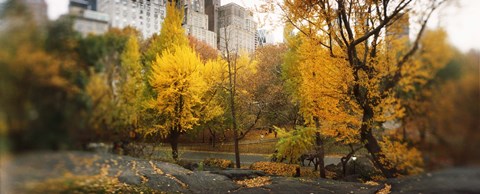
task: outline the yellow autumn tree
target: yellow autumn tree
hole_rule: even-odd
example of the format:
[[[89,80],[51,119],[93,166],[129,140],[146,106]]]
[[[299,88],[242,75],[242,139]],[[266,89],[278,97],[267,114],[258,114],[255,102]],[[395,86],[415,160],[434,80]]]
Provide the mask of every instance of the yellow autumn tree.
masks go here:
[[[298,69],[294,71],[299,78],[293,79],[292,83],[296,83],[298,87],[297,93],[300,98],[302,112],[308,124],[317,127],[322,134],[334,137],[339,141],[346,143],[360,143],[368,150],[375,165],[387,177],[393,177],[399,175],[399,169],[391,167],[396,161],[391,161],[382,149],[381,142],[383,132],[389,128],[386,124],[395,124],[406,115],[402,100],[409,100],[400,97],[403,93],[411,91],[418,85],[429,79],[427,75],[432,73],[424,68],[426,64],[424,60],[418,60],[418,50],[423,47],[422,38],[428,21],[433,11],[437,9],[444,1],[411,1],[407,0],[393,1],[338,1],[322,0],[314,1],[286,0],[280,6],[284,13],[284,18],[298,33],[299,40],[294,42],[298,44],[294,49],[298,56],[291,59]],[[413,41],[409,41],[408,31],[410,16],[418,21],[419,29],[415,34]],[[437,59],[438,65],[446,64],[443,59]],[[412,7],[422,7],[422,9],[412,9]],[[433,53],[437,50],[429,50]]]
[[[167,3],[166,11],[167,11],[165,19],[162,24],[161,30],[158,35],[155,35],[150,39],[147,50],[145,52],[143,58],[143,62],[148,71],[150,68],[151,62],[155,60],[157,55],[162,53],[166,49],[172,48],[174,44],[175,45],[188,45],[189,41],[185,34],[185,30],[182,26],[182,23],[184,15],[183,10],[177,8],[175,3],[171,1]],[[146,72],[149,73],[149,71]]]
[[[120,75],[118,87],[117,106],[119,109],[118,118],[121,122],[120,127],[121,127],[128,131],[133,131],[139,127],[138,123],[142,108],[143,95],[138,95],[143,92],[144,86],[138,41],[135,36],[130,36],[121,55],[121,61],[119,73]]]
[[[152,70],[152,74],[149,79],[149,83],[157,94],[156,98],[148,102],[148,107],[156,110],[158,120],[162,120],[151,129],[146,129],[145,134],[159,134],[169,140],[172,148],[172,155],[175,160],[178,159],[178,140],[179,136],[191,130],[203,120],[213,118],[223,112],[207,101],[210,95],[208,95],[210,79],[205,79],[205,75],[211,75],[211,73],[206,73],[205,68],[212,68],[214,62],[204,65],[196,53],[187,45],[173,46],[172,51],[167,50],[153,62]]]
[[[230,113],[231,128],[233,132],[235,159],[236,167],[240,169],[240,161],[239,142],[248,132],[252,130],[255,125],[258,121],[262,110],[258,101],[255,101],[253,97],[252,89],[255,88],[255,84],[250,77],[255,75],[257,70],[257,62],[248,55],[248,53],[243,52],[239,54],[237,51],[233,51],[226,47],[225,65],[227,78],[225,84],[227,98],[225,100]],[[228,46],[228,41],[225,42]],[[254,114],[251,114],[253,109]]]
[[[85,92],[89,97],[90,101],[89,101],[91,111],[88,115],[87,122],[90,129],[94,138],[105,138],[106,134],[108,134],[109,130],[113,130],[112,126],[114,125],[116,107],[113,100],[113,93],[108,83],[108,79],[106,74],[102,72],[97,72],[91,71],[90,78],[87,85],[86,84]]]

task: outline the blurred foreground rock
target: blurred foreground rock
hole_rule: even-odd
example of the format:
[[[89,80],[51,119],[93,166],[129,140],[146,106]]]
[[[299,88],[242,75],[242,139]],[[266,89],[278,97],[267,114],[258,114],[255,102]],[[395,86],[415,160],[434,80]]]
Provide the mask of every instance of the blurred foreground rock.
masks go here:
[[[196,193],[374,193],[384,187],[383,183],[376,185],[338,181],[325,179],[309,179],[288,177],[272,176],[268,184],[257,187],[246,187],[235,183],[232,179],[240,179],[264,176],[263,172],[259,171],[230,169],[211,172],[207,171],[191,171],[176,164],[138,159],[126,156],[121,156],[109,154],[98,154],[82,152],[68,152],[52,153],[34,153],[19,155],[6,160],[0,168],[1,172],[6,174],[8,180],[2,180],[2,186],[8,185],[9,190],[0,189],[0,193],[18,193],[26,185],[33,182],[39,182],[68,175],[88,176],[101,175],[116,178],[121,182],[131,185],[139,185],[165,192]],[[385,183],[392,185],[391,193],[480,193],[480,169],[476,168],[470,169],[452,169],[424,175],[389,180]]]

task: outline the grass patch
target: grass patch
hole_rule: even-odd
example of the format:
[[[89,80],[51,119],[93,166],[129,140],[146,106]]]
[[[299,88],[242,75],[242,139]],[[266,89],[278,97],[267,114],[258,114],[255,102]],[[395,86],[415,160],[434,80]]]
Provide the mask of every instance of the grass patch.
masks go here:
[[[267,154],[271,154],[274,153],[275,149],[276,142],[274,141],[270,141],[266,142],[253,143],[245,144],[240,144],[239,146],[241,153]],[[208,144],[183,144],[185,145],[180,144],[179,147],[180,150],[203,151],[218,152],[226,152],[233,153],[234,151],[234,147],[233,143],[223,144],[219,143],[221,144],[217,144],[215,148]],[[170,148],[165,146],[164,148]]]

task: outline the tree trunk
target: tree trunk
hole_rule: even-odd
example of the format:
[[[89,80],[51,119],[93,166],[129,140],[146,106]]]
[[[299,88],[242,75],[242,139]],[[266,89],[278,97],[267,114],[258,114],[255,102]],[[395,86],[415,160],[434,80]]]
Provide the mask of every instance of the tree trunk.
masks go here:
[[[235,130],[234,133],[234,144],[235,154],[236,168],[240,168],[241,167],[240,162],[240,157],[239,146],[238,131]]]
[[[235,90],[236,84],[236,69],[235,71],[236,66],[235,64],[231,64],[230,60],[228,63],[229,65],[229,85],[230,101],[230,105],[232,120],[232,126],[234,134],[234,148],[235,156],[236,168],[240,168],[240,161],[239,142],[239,138],[237,124],[236,115],[235,104],[235,100],[236,88]]]
[[[178,139],[180,135],[180,133],[175,130],[173,130],[169,135],[169,139],[172,151],[172,157],[176,162],[178,159]]]
[[[324,148],[322,139],[319,132],[316,132],[316,138],[317,154],[318,160],[317,165],[319,166],[320,172],[320,177],[322,178],[326,178],[326,175],[324,161]]]
[[[320,128],[320,124],[318,116],[314,118],[317,131],[315,134],[316,138],[316,156],[318,157],[318,161],[315,165],[317,166],[318,164],[320,171],[320,177],[322,178],[326,178],[325,168],[324,161],[324,147],[320,132],[319,133]]]
[[[361,135],[362,141],[366,142],[365,147],[368,151],[372,157],[372,160],[374,164],[383,174],[386,178],[394,178],[396,173],[396,169],[388,169],[386,168],[387,164],[383,164],[380,160],[385,157],[381,152],[381,149],[376,138],[374,136],[371,130],[372,129],[364,129],[365,126],[366,128],[366,124],[362,124],[362,130]]]
[[[211,144],[212,142],[212,147],[215,148],[216,146],[216,133],[214,132],[213,131],[212,135],[211,139],[212,137],[212,141]]]
[[[363,102],[363,115],[361,129],[360,128],[361,141],[365,143],[364,146],[370,154],[372,158],[372,161],[374,164],[382,173],[386,178],[394,178],[397,173],[395,169],[387,169],[388,164],[381,163],[380,159],[386,157],[381,153],[381,149],[379,144],[377,140],[372,131],[372,127],[371,125],[373,118],[374,113],[372,108],[370,104],[365,102],[364,100],[358,100],[359,99],[363,99],[365,98],[360,96],[359,87],[356,87],[356,91],[357,101],[359,102]]]
[[[343,177],[346,177],[347,173],[346,170],[346,166],[349,159],[346,158],[348,157],[342,157],[341,160],[342,167],[342,171]]]

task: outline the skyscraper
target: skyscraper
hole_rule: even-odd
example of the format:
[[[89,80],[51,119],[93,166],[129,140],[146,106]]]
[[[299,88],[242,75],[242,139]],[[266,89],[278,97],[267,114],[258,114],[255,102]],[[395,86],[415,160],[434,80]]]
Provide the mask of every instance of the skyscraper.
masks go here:
[[[208,16],[208,30],[216,33],[217,35],[218,31],[218,10],[220,6],[220,0],[205,0],[205,14],[209,15]]]
[[[231,52],[235,52],[246,51],[250,53],[255,52],[256,32],[257,24],[253,20],[253,13],[238,5],[234,3],[230,3],[219,8],[218,29],[218,47],[220,51],[225,52],[227,49]]]
[[[259,29],[258,31],[257,29],[256,40],[256,47],[259,47],[275,43],[274,39],[274,35],[269,31],[265,29]]]
[[[213,48],[217,48],[216,36],[215,32],[208,30],[208,15],[205,14],[205,0],[185,0],[185,7],[184,22],[183,26],[187,34],[192,36],[208,44]]]
[[[109,23],[109,17],[107,14],[96,11],[96,0],[70,0],[69,9],[69,15],[73,16],[74,20],[73,21],[73,29],[79,32],[84,36],[86,36],[89,34],[102,34],[108,31],[109,26],[108,21]]]
[[[129,26],[133,27],[137,29],[142,33],[144,38],[148,38],[155,33],[160,33],[161,25],[166,15],[166,0],[98,0],[96,5],[98,10],[109,15],[109,22],[111,27],[122,28]]]

